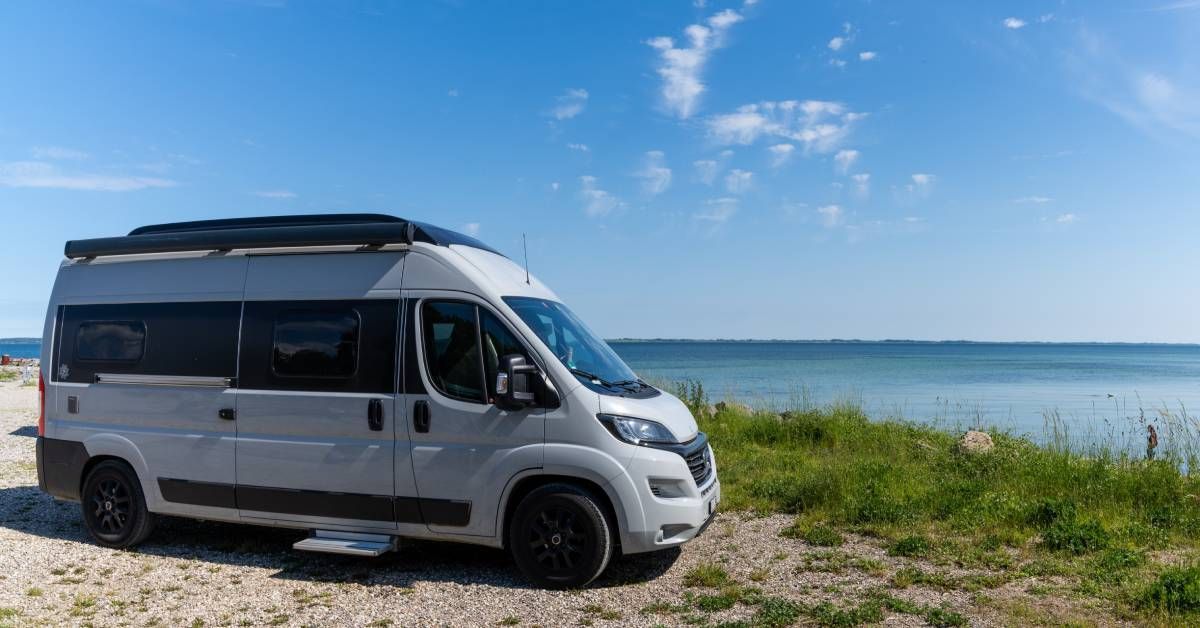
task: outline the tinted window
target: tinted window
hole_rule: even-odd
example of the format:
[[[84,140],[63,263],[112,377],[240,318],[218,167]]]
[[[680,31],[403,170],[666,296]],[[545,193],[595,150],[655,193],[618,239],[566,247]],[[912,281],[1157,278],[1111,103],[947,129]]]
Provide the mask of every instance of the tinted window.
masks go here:
[[[483,355],[485,374],[485,381],[488,385],[489,401],[493,401],[495,383],[499,368],[500,358],[506,355],[515,354],[524,356],[527,362],[532,362],[524,348],[495,315],[486,310],[480,309],[481,334],[483,343]]]
[[[122,362],[138,362],[143,356],[145,351],[146,331],[145,323],[140,321],[91,321],[81,323],[76,334],[75,357],[80,360],[89,361]]]
[[[278,314],[274,325],[272,367],[277,375],[287,377],[314,377],[347,378],[353,376],[357,368],[360,318],[356,311],[349,309],[329,311],[301,310],[288,310]]]
[[[396,342],[399,301],[392,299],[358,299],[354,300],[251,301],[245,302],[241,338],[240,365],[238,372],[239,387],[245,389],[347,392],[388,394],[395,390],[397,357]]]
[[[426,364],[432,384],[449,397],[478,402],[484,401],[479,340],[476,323],[476,307],[470,304],[457,302],[425,302],[422,307],[423,332]]]
[[[63,306],[59,311],[59,343],[55,345],[53,376],[56,381],[91,383],[98,373],[217,377],[234,378],[237,374],[237,359],[239,328],[242,304],[238,302],[174,302],[166,303],[96,304]]]

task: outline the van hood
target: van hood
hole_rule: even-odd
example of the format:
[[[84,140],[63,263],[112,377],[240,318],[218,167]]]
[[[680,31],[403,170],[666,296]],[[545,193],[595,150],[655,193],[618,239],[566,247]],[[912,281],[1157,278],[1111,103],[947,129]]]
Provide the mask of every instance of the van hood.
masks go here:
[[[698,433],[697,423],[687,407],[677,397],[665,392],[653,397],[642,399],[600,395],[600,412],[650,420],[663,424],[681,443],[691,441]]]

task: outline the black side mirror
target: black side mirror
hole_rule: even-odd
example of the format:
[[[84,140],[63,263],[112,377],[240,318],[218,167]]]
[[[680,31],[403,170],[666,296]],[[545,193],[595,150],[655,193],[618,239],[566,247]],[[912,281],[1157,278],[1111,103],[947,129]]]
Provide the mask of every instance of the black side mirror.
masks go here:
[[[500,357],[496,379],[494,383],[495,403],[500,408],[511,411],[523,409],[536,403],[536,396],[534,390],[539,371],[536,365],[528,364],[524,356],[517,354],[510,354]]]

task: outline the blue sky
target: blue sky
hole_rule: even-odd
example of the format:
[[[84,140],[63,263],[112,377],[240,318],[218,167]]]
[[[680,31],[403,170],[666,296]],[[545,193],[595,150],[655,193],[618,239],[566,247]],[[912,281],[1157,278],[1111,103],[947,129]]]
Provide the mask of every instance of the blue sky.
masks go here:
[[[709,2],[369,3],[222,2],[4,3],[0,10],[0,213],[3,217],[0,336],[36,335],[65,239],[115,235],[145,223],[230,216],[336,211],[382,211],[467,231],[518,258],[522,232],[528,233],[531,268],[605,336],[672,337],[1199,341],[1196,241],[1200,228],[1200,1],[1096,2]]]

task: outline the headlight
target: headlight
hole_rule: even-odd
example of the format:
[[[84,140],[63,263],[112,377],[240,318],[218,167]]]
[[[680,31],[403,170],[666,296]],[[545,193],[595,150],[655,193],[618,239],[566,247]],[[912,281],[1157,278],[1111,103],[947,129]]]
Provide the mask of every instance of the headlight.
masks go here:
[[[636,445],[647,443],[657,443],[674,444],[678,442],[673,434],[662,424],[649,420],[630,417],[606,414],[598,414],[597,417],[616,438],[625,442]]]

